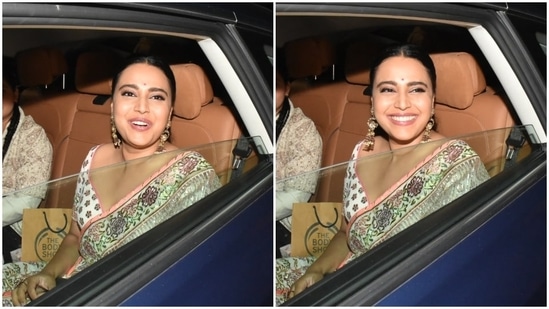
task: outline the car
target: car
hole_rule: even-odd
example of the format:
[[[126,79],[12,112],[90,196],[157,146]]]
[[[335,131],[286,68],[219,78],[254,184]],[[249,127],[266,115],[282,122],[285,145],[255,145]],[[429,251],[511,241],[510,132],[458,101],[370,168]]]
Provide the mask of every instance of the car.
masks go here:
[[[110,142],[110,81],[112,70],[121,59],[133,54],[160,55],[169,63],[176,76],[178,93],[171,131],[171,142],[183,151],[192,150],[200,153],[214,166],[223,186],[198,202],[67,280],[60,280],[55,288],[27,305],[34,306],[132,306],[239,305],[268,306],[273,304],[273,103],[273,3],[3,3],[3,55],[16,61],[20,84],[20,107],[44,128],[54,150],[51,181],[40,185],[48,191],[41,208],[72,208],[75,186],[81,164],[92,145]]]
[[[430,53],[437,71],[437,89],[435,99],[435,121],[439,132],[451,139],[458,138],[467,141],[480,156],[490,175],[484,183],[385,241],[287,301],[281,306],[523,306],[527,305],[546,306],[547,251],[546,168],[547,155],[546,92],[546,3],[505,3],[499,4],[458,3],[276,3],[276,54],[283,56],[291,82],[289,98],[314,121],[323,140],[322,168],[310,172],[319,174],[317,189],[310,203],[342,202],[344,174],[354,146],[365,137],[371,102],[363,93],[369,82],[369,63],[380,49],[389,44],[406,42],[420,45]],[[287,179],[277,179],[277,187],[285,182],[306,174]]]

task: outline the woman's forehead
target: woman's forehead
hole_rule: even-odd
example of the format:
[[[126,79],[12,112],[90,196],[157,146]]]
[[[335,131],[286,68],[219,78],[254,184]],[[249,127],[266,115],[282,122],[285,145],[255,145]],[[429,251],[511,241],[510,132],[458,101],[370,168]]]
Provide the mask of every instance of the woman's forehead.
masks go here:
[[[424,79],[429,80],[429,76],[427,70],[419,60],[412,58],[400,56],[394,56],[386,59],[380,64],[376,73],[376,81],[380,78],[387,79],[385,78],[400,79],[404,78],[407,79],[411,78],[418,79]]]
[[[165,86],[168,86],[168,79],[162,70],[152,65],[143,63],[139,63],[137,64],[133,64],[127,67],[121,74],[119,79],[119,83],[128,83],[128,82],[136,84],[157,84],[161,83]]]

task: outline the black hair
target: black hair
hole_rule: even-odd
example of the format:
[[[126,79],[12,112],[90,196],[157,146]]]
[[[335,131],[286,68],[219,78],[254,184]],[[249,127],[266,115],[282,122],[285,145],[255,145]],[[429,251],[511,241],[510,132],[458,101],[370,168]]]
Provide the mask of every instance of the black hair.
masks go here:
[[[176,83],[174,74],[169,65],[160,58],[156,56],[143,56],[139,55],[137,56],[133,56],[127,59],[117,71],[114,76],[112,82],[112,86],[111,95],[114,95],[114,91],[118,82],[120,76],[123,71],[128,67],[134,64],[145,63],[156,67],[161,70],[168,79],[170,87],[172,98],[172,106],[174,105],[176,93]]]
[[[280,74],[284,81],[285,82],[289,82],[289,76],[287,66],[285,54],[283,49],[279,48],[278,50],[277,48],[276,59],[276,72]]]
[[[11,117],[10,122],[6,130],[7,131],[4,140],[3,146],[2,161],[5,158],[13,137],[17,129],[19,123],[20,117],[20,111],[17,102],[14,102],[13,113]],[[7,81],[10,86],[12,91],[15,91],[18,84],[18,80],[16,71],[15,60],[12,58],[3,55],[2,68],[3,66],[3,79]]]
[[[3,79],[7,81],[13,90],[16,90],[16,88],[18,84],[17,72],[15,62],[16,61],[12,58],[7,56],[3,56],[2,66],[3,72]]]
[[[370,73],[370,87],[369,85],[363,93],[371,96],[373,84],[379,65],[388,58],[397,56],[401,56],[418,60],[426,69],[432,84],[434,93],[436,89],[436,72],[434,64],[428,53],[423,50],[420,46],[412,44],[404,44],[400,45],[392,45],[387,47],[376,57],[372,63]]]

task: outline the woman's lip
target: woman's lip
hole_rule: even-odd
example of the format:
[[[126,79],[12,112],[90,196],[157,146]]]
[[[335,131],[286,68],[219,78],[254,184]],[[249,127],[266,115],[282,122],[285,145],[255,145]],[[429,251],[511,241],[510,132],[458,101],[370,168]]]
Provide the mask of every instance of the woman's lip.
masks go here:
[[[388,117],[393,123],[401,125],[408,125],[414,122],[418,117],[417,115],[413,115],[408,114],[404,115],[389,115]]]
[[[136,118],[138,119],[130,119],[129,122],[132,128],[133,128],[139,131],[143,131],[148,129],[152,126],[152,122],[149,120],[141,118]]]

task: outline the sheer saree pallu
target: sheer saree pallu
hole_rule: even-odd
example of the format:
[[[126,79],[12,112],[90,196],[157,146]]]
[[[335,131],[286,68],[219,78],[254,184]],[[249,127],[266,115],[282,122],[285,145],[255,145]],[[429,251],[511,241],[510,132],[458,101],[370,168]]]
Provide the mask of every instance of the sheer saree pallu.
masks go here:
[[[361,180],[369,175],[358,175],[356,154],[363,146],[359,143],[355,148],[353,155],[353,160],[349,162],[345,179],[343,199],[343,214],[348,223],[347,233],[347,242],[351,252],[340,264],[339,268],[343,267],[350,261],[456,199],[488,179],[489,175],[479,157],[464,141],[452,140],[438,148],[383,194],[376,201],[369,201]],[[315,261],[316,257],[299,258],[295,257],[276,259],[276,305],[281,304],[287,300],[286,294],[293,283],[304,274],[308,267]]]
[[[212,166],[199,154],[195,152],[187,152],[179,154],[170,161],[109,209],[102,211],[101,196],[97,195],[89,176],[89,166],[93,152],[93,148],[84,163],[77,184],[72,219],[76,221],[81,229],[80,256],[73,267],[68,271],[64,278],[68,278],[100,259],[133,240],[179,212],[185,209],[220,187],[220,182]],[[46,265],[44,261],[33,263],[22,262],[3,264],[3,306],[11,306],[10,291],[25,278],[38,272]]]
[[[193,152],[186,152],[173,159],[171,163],[144,183],[115,205],[106,213],[101,214],[93,218],[84,224],[82,228],[80,246],[80,257],[76,265],[68,272],[67,276],[73,275],[73,271],[79,271],[117,249],[188,207],[220,187],[220,182],[213,168],[200,154]],[[82,214],[75,214],[80,220],[82,219]],[[77,191],[76,199],[82,198]]]
[[[463,195],[489,178],[488,174],[482,162],[476,153],[464,141],[450,141],[438,149],[428,158],[391,188],[374,203],[366,203],[364,207],[355,212],[349,220],[347,235],[348,243],[351,253],[343,265],[365,252]]]

